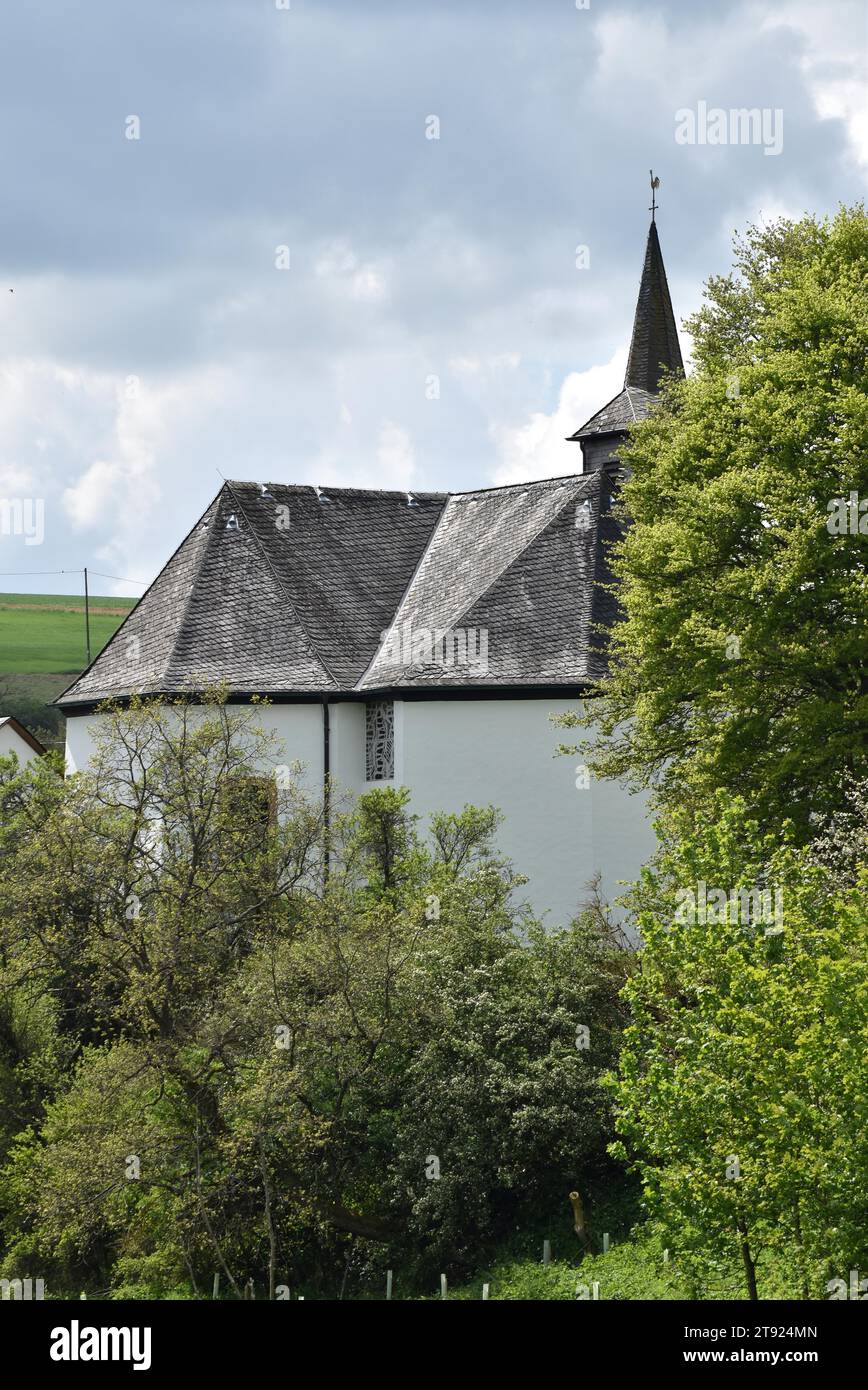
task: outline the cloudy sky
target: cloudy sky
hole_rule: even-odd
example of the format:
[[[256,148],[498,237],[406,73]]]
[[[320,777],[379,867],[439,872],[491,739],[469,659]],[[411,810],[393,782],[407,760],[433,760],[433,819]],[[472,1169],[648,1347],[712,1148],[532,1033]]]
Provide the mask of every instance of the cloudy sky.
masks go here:
[[[732,233],[754,220],[824,211],[863,196],[868,159],[865,83],[868,13],[865,0],[714,0],[460,0],[147,0],[5,0],[0,66],[0,499],[45,499],[44,543],[0,532],[1,590],[75,592],[80,578],[23,573],[89,567],[103,574],[150,581],[226,477],[425,490],[470,487],[570,472],[579,461],[563,437],[620,389],[646,235],[649,167],[661,176],[658,223],[677,317],[696,309],[706,277],[729,268]],[[677,111],[711,108],[781,111],[783,144],[777,155],[756,144],[679,143]],[[142,586],[98,578],[94,591],[138,595]]]

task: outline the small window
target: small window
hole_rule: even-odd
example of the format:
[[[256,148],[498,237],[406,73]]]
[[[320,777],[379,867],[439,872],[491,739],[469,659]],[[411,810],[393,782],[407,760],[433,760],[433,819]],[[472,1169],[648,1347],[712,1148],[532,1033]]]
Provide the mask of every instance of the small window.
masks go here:
[[[367,702],[366,709],[366,781],[389,780],[394,779],[394,703],[390,701]]]
[[[233,827],[255,840],[273,828],[277,821],[276,785],[273,779],[265,776],[230,776],[224,778],[222,789],[224,807],[233,822]]]

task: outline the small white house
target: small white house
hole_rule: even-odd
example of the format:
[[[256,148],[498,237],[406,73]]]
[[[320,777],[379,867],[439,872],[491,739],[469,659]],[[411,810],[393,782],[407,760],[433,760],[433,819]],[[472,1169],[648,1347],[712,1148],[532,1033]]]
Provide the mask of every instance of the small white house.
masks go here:
[[[611,505],[619,474],[618,450],[632,422],[648,412],[664,369],[681,371],[682,363],[656,228],[651,223],[624,389],[566,442],[564,477],[448,495],[228,481],[100,655],[57,701],[67,716],[67,765],[72,772],[88,764],[100,701],[195,692],[225,682],[234,703],[265,695],[272,702],[260,720],[279,734],[287,764],[300,759],[315,786],[329,778],[353,794],[386,782],[407,786],[419,816],[492,803],[505,814],[499,844],[529,878],[528,897],[553,925],[571,918],[597,875],[611,900],[655,846],[644,802],[613,784],[591,780],[575,760],[555,753],[566,737],[550,719],[591,699],[606,668],[605,630],[617,617],[606,550],[619,533]],[[583,467],[574,470],[579,443]]]
[[[46,749],[18,720],[11,716],[0,716],[0,757],[15,753],[20,764],[24,765],[37,757],[45,754]]]

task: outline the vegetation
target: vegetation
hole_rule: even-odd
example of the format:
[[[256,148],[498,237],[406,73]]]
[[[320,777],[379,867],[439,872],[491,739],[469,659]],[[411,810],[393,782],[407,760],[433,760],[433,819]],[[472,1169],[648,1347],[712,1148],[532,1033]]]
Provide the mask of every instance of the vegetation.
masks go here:
[[[81,671],[87,663],[84,600],[75,596],[28,594],[0,594],[0,676],[10,673],[48,674],[63,673],[70,677]],[[94,658],[102,649],[133,605],[133,601],[121,598],[90,597],[90,623],[91,654]]]
[[[832,223],[807,217],[751,230],[737,248],[737,274],[709,281],[705,304],[691,322],[696,370],[688,379],[670,384],[648,419],[635,428],[624,457],[632,473],[622,488],[622,515],[630,523],[613,563],[624,620],[614,629],[612,673],[586,715],[567,721],[602,733],[583,750],[596,772],[654,786],[664,807],[690,805],[703,818],[719,787],[743,798],[750,814],[777,832],[790,819],[803,842],[812,836],[812,814],[832,813],[839,804],[842,772],[864,777],[868,743],[868,611],[865,557],[868,544],[868,217],[860,206],[842,210]]]
[[[868,220],[861,205],[823,223],[811,218],[751,230],[738,248],[738,275],[710,281],[705,305],[692,322],[697,370],[687,381],[670,381],[659,405],[632,434],[621,506],[627,528],[613,558],[624,617],[614,633],[612,673],[585,711],[563,722],[587,730],[583,753],[596,772],[653,787],[662,846],[627,900],[644,945],[623,997],[631,1015],[613,1087],[620,1137],[611,1150],[639,1174],[648,1213],[694,1291],[708,1288],[710,1270],[741,1268],[748,1297],[825,1297],[832,1281],[867,1263],[863,1059],[868,1030],[866,866],[866,546],[868,534]]]
[[[287,1286],[310,1297],[382,1297],[384,1270],[397,1271],[396,1297],[432,1298],[444,1272],[453,1298],[535,1298],[824,1298],[868,1266],[864,1056],[868,1040],[865,546],[868,542],[865,211],[855,207],[824,224],[808,218],[750,232],[739,250],[739,277],[713,280],[694,324],[697,367],[634,432],[621,508],[629,527],[614,559],[623,609],[611,678],[568,726],[585,727],[592,768],[654,787],[660,848],[623,901],[642,948],[632,951],[598,903],[564,929],[544,933],[520,901],[522,879],[496,851],[497,811],[488,806],[434,817],[421,835],[404,791],[384,788],[350,804],[318,795],[258,726],[258,711],[210,701],[107,709],[94,767],[63,784],[54,765],[0,764],[0,1274],[44,1276],[52,1289],[154,1298],[207,1297],[215,1270],[229,1296],[240,1297],[249,1278],[271,1296]],[[587,1219],[573,1232],[566,1195],[580,1191]]]
[[[3,1093],[0,1128],[6,1158],[0,1180],[6,1272],[38,1268],[54,1289],[109,1288],[119,1295],[197,1296],[218,1270],[237,1296],[250,1276],[272,1291],[282,1282],[333,1293],[347,1267],[395,1266],[421,1287],[444,1268],[457,1277],[517,1225],[610,1170],[611,1107],[599,1079],[614,1063],[624,1015],[619,996],[633,956],[596,912],[562,932],[546,933],[513,900],[521,882],[491,846],[498,815],[488,808],[435,818],[423,844],[401,791],[378,790],[355,806],[333,807],[329,825],[298,774],[286,778],[255,715],[214,702],[202,715],[182,702],[109,711],[94,769],[63,784],[40,770],[4,768],[0,933]]]
[[[829,1281],[868,1266],[868,1200],[863,1179],[868,1153],[865,1125],[864,1055],[868,1037],[868,883],[866,802],[853,800],[861,824],[851,840],[848,872],[765,834],[746,818],[744,805],[718,794],[710,823],[698,831],[683,812],[661,825],[664,847],[632,896],[644,942],[641,967],[625,989],[632,1019],[624,1040],[617,1091],[622,1140],[614,1149],[639,1170],[649,1210],[693,1287],[706,1284],[709,1260],[743,1264],[744,1286],[751,1297],[779,1297],[764,1282],[765,1273],[791,1297],[823,1297]],[[687,884],[705,885],[706,907],[684,912],[678,899]],[[776,912],[757,914],[757,883],[763,883]],[[712,904],[710,885],[727,885],[728,904]],[[741,850],[745,837],[755,845],[750,859]]]

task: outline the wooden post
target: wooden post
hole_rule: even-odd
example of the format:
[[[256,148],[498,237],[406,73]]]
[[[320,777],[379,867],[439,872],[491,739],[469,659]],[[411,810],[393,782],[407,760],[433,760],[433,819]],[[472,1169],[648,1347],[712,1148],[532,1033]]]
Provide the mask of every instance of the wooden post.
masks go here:
[[[545,1239],[543,1243],[543,1255],[542,1259],[543,1265],[549,1265],[551,1262],[551,1247],[549,1239]]]
[[[484,1283],[482,1287],[482,1301],[489,1301],[489,1290],[490,1286],[488,1283]]]
[[[576,1191],[569,1193],[569,1198],[573,1211],[574,1229],[582,1244],[584,1250],[588,1251],[589,1245],[585,1225],[585,1220],[582,1200],[580,1194]]]
[[[393,1271],[389,1269],[386,1275],[386,1299],[391,1301],[392,1295]]]
[[[220,1276],[219,1272],[215,1272],[213,1278],[212,1299],[216,1300],[219,1299],[220,1281]]]
[[[610,1246],[610,1238],[608,1233],[604,1233],[603,1238],[603,1253],[608,1253]]]
[[[447,1297],[447,1279],[445,1274],[441,1274],[440,1278],[441,1292],[441,1298],[445,1300]]]
[[[90,634],[88,572],[86,566],[83,572],[84,578],[85,613],[86,623],[86,634],[87,664],[90,665],[91,661],[91,645]]]

